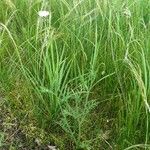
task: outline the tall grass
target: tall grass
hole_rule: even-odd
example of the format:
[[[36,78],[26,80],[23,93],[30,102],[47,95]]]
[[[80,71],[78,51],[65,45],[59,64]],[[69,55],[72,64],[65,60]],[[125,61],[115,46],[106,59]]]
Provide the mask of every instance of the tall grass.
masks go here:
[[[0,85],[5,89],[6,93],[10,91],[9,86],[15,87],[14,83],[17,78],[26,85],[29,91],[28,96],[32,99],[24,99],[23,104],[30,104],[32,109],[30,110],[34,119],[35,119],[38,127],[46,131],[50,134],[58,133],[66,136],[70,144],[63,144],[69,149],[131,149],[141,147],[149,149],[148,145],[150,140],[149,127],[150,121],[149,117],[150,111],[149,101],[150,95],[150,64],[149,60],[150,38],[150,11],[150,4],[149,0],[132,0],[128,1],[112,0],[72,0],[68,1],[64,0],[52,1],[41,0],[29,1],[25,0],[19,1],[4,0],[0,2],[1,13],[0,16],[0,61],[0,76]],[[46,10],[50,12],[50,16],[44,17],[37,16],[39,10]],[[17,107],[14,100],[12,107],[12,112],[14,106]]]

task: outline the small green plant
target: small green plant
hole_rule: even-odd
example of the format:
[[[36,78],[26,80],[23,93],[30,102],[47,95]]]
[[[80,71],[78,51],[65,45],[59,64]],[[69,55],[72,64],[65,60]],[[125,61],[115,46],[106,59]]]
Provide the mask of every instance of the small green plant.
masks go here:
[[[59,123],[62,128],[74,142],[75,146],[76,144],[77,149],[88,149],[90,145],[83,144],[86,143],[86,139],[84,139],[84,134],[86,131],[84,130],[87,130],[87,122],[89,118],[91,111],[96,107],[98,103],[94,100],[87,101],[87,92],[82,91],[80,92],[72,92],[68,98],[71,100],[68,100],[66,104],[62,109],[62,117],[60,122]],[[84,101],[83,99],[84,97]]]
[[[4,144],[4,133],[2,132],[0,132],[0,148],[2,148]]]

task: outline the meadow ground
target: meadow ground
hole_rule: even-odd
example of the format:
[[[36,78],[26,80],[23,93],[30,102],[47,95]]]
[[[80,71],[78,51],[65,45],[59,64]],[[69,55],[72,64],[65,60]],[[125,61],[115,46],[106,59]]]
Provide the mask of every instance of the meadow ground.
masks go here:
[[[150,150],[150,0],[44,0],[1,0],[0,3],[0,149],[5,150],[28,150],[33,149],[38,150],[57,150],[142,150]]]

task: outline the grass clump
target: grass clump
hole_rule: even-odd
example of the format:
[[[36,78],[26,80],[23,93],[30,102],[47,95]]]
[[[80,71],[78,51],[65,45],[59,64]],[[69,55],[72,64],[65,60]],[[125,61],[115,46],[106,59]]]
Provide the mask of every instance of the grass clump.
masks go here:
[[[140,1],[134,0],[127,1],[113,0],[73,0],[67,1],[63,0],[53,1],[38,0],[32,1],[20,0],[2,0],[0,3],[1,12],[0,17],[0,98],[5,99],[5,104],[0,105],[7,112],[0,114],[3,118],[10,116],[11,119],[2,119],[2,132],[5,136],[0,136],[0,145],[2,148],[3,142],[7,143],[7,136],[14,133],[12,137],[17,134],[19,136],[10,142],[13,144],[5,144],[11,149],[11,147],[18,149],[18,139],[22,148],[33,149],[51,148],[68,149],[72,150],[77,149],[89,150],[94,149],[149,149],[150,134],[149,130],[150,118],[149,120],[150,108],[149,102],[150,94],[149,76],[150,74],[149,50],[150,46],[150,15],[149,17],[150,4],[149,0]],[[12,125],[8,131],[4,124],[15,120],[15,129]],[[4,133],[9,133],[6,137]]]

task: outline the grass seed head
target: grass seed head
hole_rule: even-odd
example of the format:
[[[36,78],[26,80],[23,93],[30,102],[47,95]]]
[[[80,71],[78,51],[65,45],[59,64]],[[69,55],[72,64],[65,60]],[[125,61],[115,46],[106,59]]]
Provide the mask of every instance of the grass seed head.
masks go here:
[[[123,12],[123,13],[127,18],[131,18],[132,15],[130,10],[127,8],[125,8]]]

